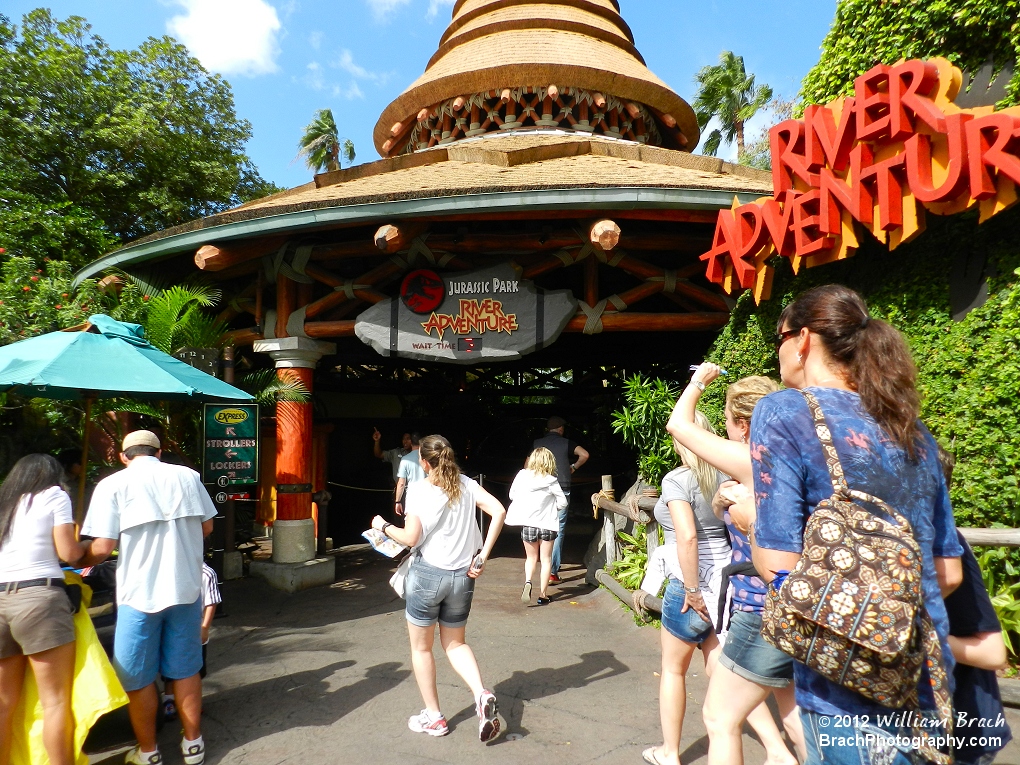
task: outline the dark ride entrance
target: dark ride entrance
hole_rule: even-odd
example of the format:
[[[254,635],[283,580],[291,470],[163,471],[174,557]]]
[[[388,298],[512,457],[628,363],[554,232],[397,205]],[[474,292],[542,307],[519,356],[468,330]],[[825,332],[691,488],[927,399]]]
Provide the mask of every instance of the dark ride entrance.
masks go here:
[[[461,0],[426,72],[387,108],[374,131],[381,161],[320,174],[309,184],[139,240],[83,268],[81,279],[109,269],[158,270],[162,277],[180,281],[200,275],[224,290],[223,312],[240,366],[275,366],[280,377],[300,381],[312,392],[312,403],[279,402],[266,434],[260,517],[274,524],[274,565],[306,568],[316,555],[313,493],[330,487],[329,528],[336,542],[350,540],[388,500],[389,468],[372,457],[372,427],[383,430],[386,448],[397,446],[403,431],[440,432],[451,438],[467,470],[508,484],[550,414],[562,415],[594,457],[577,481],[626,471],[634,462],[611,433],[610,414],[619,404],[621,379],[642,369],[677,375],[702,356],[734,304],[717,285],[707,282],[699,255],[711,249],[717,212],[770,194],[770,174],[692,153],[700,133],[691,107],[647,69],[614,0],[549,0],[521,18],[512,0]]]

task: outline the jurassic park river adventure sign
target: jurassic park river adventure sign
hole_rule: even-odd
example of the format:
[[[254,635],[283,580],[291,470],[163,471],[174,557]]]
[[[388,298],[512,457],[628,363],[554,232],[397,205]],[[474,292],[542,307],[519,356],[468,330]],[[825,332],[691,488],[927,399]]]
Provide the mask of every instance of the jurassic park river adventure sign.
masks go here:
[[[803,119],[783,121],[769,130],[774,196],[720,211],[711,249],[699,257],[707,263],[707,279],[722,285],[727,292],[752,288],[756,303],[769,297],[774,269],[767,262],[774,255],[790,258],[795,274],[802,266],[811,267],[850,257],[858,247],[861,231],[866,229],[892,250],[924,231],[926,213],[947,215],[978,207],[981,223],[1015,203],[1020,179],[1020,106],[997,111],[991,106],[962,109],[954,103],[963,81],[961,71],[942,57],[877,66],[855,79],[854,95],[823,106],[807,106]]]
[[[482,361],[503,361],[515,359],[553,343],[577,310],[577,301],[568,290],[546,292],[538,290],[532,282],[522,280],[508,263],[475,271],[443,275],[424,269],[409,272],[401,282],[399,298],[381,301],[358,316],[355,327],[357,337],[383,355],[444,362],[470,364]]]

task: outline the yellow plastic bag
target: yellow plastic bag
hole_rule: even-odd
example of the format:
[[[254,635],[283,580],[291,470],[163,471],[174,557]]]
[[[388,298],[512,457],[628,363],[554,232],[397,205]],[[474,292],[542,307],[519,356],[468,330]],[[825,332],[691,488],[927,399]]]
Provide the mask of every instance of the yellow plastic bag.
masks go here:
[[[100,642],[87,611],[92,595],[91,588],[84,584],[80,576],[72,572],[65,572],[65,582],[82,586],[82,606],[74,617],[76,644],[76,653],[72,699],[72,709],[75,721],[74,750],[77,765],[87,765],[88,759],[81,749],[91,728],[101,716],[127,704],[128,699]],[[49,759],[43,744],[42,733],[42,710],[34,677],[30,669],[26,673],[25,681],[19,705],[15,713],[12,741],[12,765],[49,765]]]

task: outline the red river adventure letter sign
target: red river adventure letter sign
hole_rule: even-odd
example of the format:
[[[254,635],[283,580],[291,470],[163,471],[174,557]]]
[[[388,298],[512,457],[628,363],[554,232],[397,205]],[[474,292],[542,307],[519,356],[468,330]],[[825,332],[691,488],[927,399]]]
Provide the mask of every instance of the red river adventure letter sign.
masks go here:
[[[773,269],[765,262],[775,254],[790,258],[794,271],[850,257],[859,245],[858,233],[865,228],[892,250],[924,230],[926,212],[945,216],[978,206],[981,223],[1015,203],[1020,182],[1020,106],[995,112],[992,106],[963,109],[953,103],[962,85],[962,73],[944,58],[876,66],[855,80],[854,95],[823,106],[808,106],[802,120],[787,120],[770,129],[774,196],[719,212],[712,248],[700,257],[707,262],[707,278],[730,291],[753,288],[756,302],[769,298]]]
[[[509,264],[502,264],[476,271],[441,275],[427,269],[412,271],[402,280],[399,298],[380,302],[358,316],[355,328],[356,335],[382,355],[469,364],[489,360],[511,360],[551,344],[576,312],[577,304],[569,290],[540,292],[531,281],[522,280]]]

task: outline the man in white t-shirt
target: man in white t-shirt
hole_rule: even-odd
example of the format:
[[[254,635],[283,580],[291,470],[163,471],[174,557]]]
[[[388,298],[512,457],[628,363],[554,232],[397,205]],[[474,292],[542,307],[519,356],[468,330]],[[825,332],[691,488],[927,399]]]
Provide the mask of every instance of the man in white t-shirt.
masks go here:
[[[83,565],[94,565],[105,559],[119,546],[117,573],[117,617],[113,663],[129,699],[129,713],[138,744],[124,759],[130,765],[159,765],[162,761],[156,742],[156,716],[159,699],[155,683],[158,674],[173,682],[184,735],[181,747],[185,765],[203,765],[206,752],[200,730],[202,653],[201,648],[203,538],[211,532],[216,510],[198,474],[189,467],[160,463],[160,442],[154,433],[142,430],[126,435],[120,459],[126,468],[100,481],[95,489],[81,534],[94,537]]]
[[[420,453],[419,449],[420,435],[416,432],[410,434],[411,450],[401,458],[397,474],[397,480],[395,510],[396,515],[401,516],[404,512],[405,495],[407,486],[425,479],[426,475],[420,463]]]

